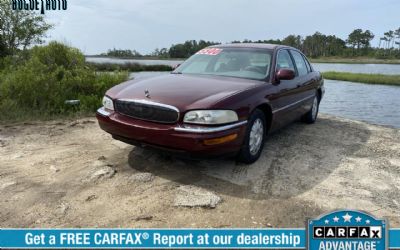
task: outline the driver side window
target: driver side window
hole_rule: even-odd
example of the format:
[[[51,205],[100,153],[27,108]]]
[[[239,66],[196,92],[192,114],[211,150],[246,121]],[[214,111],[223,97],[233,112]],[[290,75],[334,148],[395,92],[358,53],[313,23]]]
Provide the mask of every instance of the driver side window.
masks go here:
[[[288,51],[286,50],[281,50],[278,52],[276,68],[277,72],[280,69],[289,69],[294,71],[295,73],[295,68],[292,60]]]

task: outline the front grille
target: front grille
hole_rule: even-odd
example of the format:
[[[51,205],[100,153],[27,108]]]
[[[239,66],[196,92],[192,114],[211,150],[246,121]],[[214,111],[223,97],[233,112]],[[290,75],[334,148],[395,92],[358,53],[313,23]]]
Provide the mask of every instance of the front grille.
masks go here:
[[[115,107],[117,112],[123,115],[138,119],[156,122],[163,123],[176,123],[179,118],[179,111],[175,107],[143,100],[115,100]]]

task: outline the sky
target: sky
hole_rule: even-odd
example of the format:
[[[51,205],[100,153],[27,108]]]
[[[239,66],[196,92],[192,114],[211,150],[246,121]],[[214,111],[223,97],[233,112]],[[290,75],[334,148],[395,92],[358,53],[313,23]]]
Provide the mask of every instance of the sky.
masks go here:
[[[113,48],[136,50],[143,54],[150,53],[156,48],[170,47],[171,45],[189,40],[207,40],[225,43],[235,40],[281,39],[291,34],[306,36],[318,31],[325,34],[335,35],[343,39],[347,38],[348,34],[356,28],[369,29],[377,36],[371,45],[378,46],[379,38],[386,31],[400,28],[400,0],[249,0],[68,0],[68,9],[64,11],[48,11],[46,15],[48,20],[56,26],[48,34],[48,40],[57,40],[79,48],[87,55],[101,53]]]

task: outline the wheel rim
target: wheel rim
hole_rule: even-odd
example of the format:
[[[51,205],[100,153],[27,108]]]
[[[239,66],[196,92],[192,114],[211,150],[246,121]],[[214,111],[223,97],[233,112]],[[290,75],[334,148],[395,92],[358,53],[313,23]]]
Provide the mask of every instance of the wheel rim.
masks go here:
[[[257,119],[253,124],[252,128],[251,128],[249,144],[250,153],[254,156],[255,154],[256,156],[259,151],[263,140],[264,132],[264,127],[262,122],[261,119]]]
[[[312,108],[312,116],[314,120],[316,119],[318,111],[318,100],[316,96],[314,99],[314,100]]]

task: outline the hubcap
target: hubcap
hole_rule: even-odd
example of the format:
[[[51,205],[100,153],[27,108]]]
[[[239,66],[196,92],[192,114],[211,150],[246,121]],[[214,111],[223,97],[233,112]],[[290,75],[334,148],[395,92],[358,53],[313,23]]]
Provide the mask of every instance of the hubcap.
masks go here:
[[[259,151],[260,150],[263,139],[264,133],[264,129],[262,121],[259,119],[257,119],[253,124],[250,134],[249,146],[250,152],[253,156],[257,154]]]
[[[317,115],[318,109],[318,98],[316,97],[315,96],[312,108],[312,116],[315,121]]]

